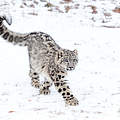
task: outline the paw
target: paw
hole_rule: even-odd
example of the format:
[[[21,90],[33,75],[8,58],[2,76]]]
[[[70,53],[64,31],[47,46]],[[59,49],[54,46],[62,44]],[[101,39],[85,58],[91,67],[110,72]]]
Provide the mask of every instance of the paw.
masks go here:
[[[50,94],[50,90],[48,89],[41,89],[40,92],[40,94],[49,95]]]
[[[67,100],[66,101],[65,103],[68,105],[73,106],[79,105],[79,102],[75,97]]]
[[[33,80],[31,83],[32,86],[36,88],[40,88],[40,85],[38,81],[36,80],[37,81]]]

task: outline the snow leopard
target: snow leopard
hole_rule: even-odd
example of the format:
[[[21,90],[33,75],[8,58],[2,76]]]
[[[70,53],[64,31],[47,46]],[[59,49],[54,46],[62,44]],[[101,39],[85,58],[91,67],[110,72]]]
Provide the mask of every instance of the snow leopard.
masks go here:
[[[15,45],[26,46],[28,49],[29,60],[30,70],[29,75],[31,79],[31,85],[39,89],[40,93],[45,95],[50,94],[50,92],[49,88],[54,84],[55,87],[58,92],[59,93],[60,93],[64,100],[66,105],[68,105],[75,106],[79,104],[79,102],[75,96],[73,94],[70,88],[66,79],[65,78],[68,72],[69,71],[74,70],[78,62],[78,53],[76,49],[72,51],[73,50],[64,49],[57,44],[50,35],[47,34],[42,32],[38,32],[20,33],[14,32],[8,29],[4,23],[5,20],[10,26],[12,23],[12,18],[9,19],[8,17],[4,16],[0,16],[0,36],[5,40]],[[40,80],[40,74],[42,74],[45,76],[45,80],[41,85]]]

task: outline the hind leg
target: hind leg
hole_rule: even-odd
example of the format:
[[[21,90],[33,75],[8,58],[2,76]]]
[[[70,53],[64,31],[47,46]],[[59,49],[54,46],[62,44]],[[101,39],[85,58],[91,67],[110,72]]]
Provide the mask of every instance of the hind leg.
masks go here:
[[[39,74],[37,72],[33,71],[32,72],[31,69],[29,74],[31,78],[31,85],[36,88],[40,89],[40,94],[44,94],[45,95],[50,94],[50,90],[49,89],[52,85],[52,81],[48,80],[46,80],[42,83],[44,84],[40,84],[39,78]]]
[[[50,90],[49,89],[52,85],[52,81],[47,80],[47,81],[44,82],[40,87],[40,94],[42,94],[46,95],[50,94]]]
[[[40,87],[39,74],[37,72],[30,70],[29,76],[31,77],[31,85],[36,88],[40,88]]]

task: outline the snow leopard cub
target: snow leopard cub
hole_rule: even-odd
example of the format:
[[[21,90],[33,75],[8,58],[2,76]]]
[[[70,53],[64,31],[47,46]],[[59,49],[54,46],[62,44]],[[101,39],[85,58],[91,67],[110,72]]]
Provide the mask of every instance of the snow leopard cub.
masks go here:
[[[11,19],[7,19],[5,16],[1,16],[3,17],[0,17],[0,34],[3,39],[16,45],[25,46],[28,48],[29,57],[30,71],[31,82],[32,86],[33,86],[40,89],[40,93],[43,94],[49,94],[50,92],[49,88],[54,82],[54,85],[57,91],[62,95],[64,99],[66,104],[71,105],[73,106],[78,105],[79,102],[78,101],[73,95],[65,79],[66,74],[67,76],[67,71],[74,70],[76,65],[78,62],[78,55],[77,50],[72,51],[65,49],[62,48],[58,45],[55,42],[48,34],[40,32],[35,32],[23,34],[18,33],[10,31],[4,24],[3,21],[5,20],[9,25],[12,23]],[[46,78],[46,81],[42,84],[39,83],[39,74],[44,74]]]

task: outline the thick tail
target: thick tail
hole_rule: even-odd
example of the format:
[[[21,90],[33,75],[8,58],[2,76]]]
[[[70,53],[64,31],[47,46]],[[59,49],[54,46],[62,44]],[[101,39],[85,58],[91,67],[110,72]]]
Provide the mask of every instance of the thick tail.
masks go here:
[[[10,26],[12,22],[12,19],[10,18],[5,17],[7,16],[0,16],[0,35],[3,39],[16,45],[16,44],[22,46],[27,46],[28,45],[28,41],[27,36],[29,34],[22,34],[10,31],[4,24],[3,21],[5,20]]]

